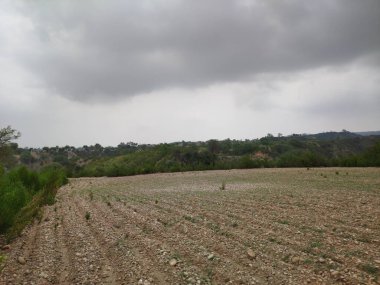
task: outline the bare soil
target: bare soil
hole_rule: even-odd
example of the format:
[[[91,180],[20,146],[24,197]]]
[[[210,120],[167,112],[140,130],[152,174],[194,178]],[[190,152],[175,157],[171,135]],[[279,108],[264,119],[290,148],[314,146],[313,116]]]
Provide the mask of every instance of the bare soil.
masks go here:
[[[115,178],[89,178],[71,179],[69,184],[59,189],[56,204],[45,208],[43,219],[26,228],[21,237],[0,252],[6,258],[0,276],[0,284],[244,284],[379,284],[380,274],[380,169],[319,168],[315,169],[272,169],[213,171],[146,175]]]

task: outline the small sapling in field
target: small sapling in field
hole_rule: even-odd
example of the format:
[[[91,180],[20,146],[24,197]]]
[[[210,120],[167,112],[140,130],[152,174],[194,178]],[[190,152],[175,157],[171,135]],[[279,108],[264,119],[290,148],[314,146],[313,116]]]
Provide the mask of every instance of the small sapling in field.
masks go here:
[[[89,220],[90,218],[90,213],[88,212],[86,212],[85,216],[86,220]]]

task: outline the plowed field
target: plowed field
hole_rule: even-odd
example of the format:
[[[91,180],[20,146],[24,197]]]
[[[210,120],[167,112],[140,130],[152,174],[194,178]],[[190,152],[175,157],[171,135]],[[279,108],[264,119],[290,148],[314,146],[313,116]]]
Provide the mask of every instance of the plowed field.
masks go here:
[[[88,178],[72,179],[69,184],[59,189],[56,204],[45,208],[42,220],[25,229],[21,237],[0,253],[7,256],[0,274],[0,284],[254,284],[378,284],[380,277],[380,168],[357,169],[330,168],[326,169],[271,169],[215,171],[146,175],[116,178]]]

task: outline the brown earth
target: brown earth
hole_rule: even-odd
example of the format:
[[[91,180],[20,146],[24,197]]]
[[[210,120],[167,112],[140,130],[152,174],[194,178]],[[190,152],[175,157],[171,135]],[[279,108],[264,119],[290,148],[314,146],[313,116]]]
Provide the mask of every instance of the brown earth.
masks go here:
[[[272,169],[217,171],[146,175],[116,178],[89,178],[71,179],[69,184],[59,189],[56,204],[45,208],[43,219],[24,230],[22,236],[1,251],[0,255],[7,256],[0,278],[0,284],[254,284],[379,284],[380,249],[380,168],[354,169],[331,168],[327,169]]]

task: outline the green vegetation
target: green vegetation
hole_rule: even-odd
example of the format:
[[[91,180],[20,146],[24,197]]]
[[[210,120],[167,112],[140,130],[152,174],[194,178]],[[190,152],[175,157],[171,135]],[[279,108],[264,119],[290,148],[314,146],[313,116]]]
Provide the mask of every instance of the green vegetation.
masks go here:
[[[13,143],[12,144],[12,140],[19,138],[21,134],[10,126],[7,126],[7,127],[0,129],[0,176],[4,171],[3,166],[4,166],[8,168],[14,166],[16,162],[16,160],[14,156],[14,151],[18,148],[17,144]]]
[[[378,278],[380,270],[376,267],[370,264],[364,264],[360,266],[360,269],[368,273],[369,274],[373,275],[376,279]]]
[[[7,256],[5,255],[0,254],[0,272],[1,272],[4,266],[4,264],[7,258]]]
[[[17,236],[22,230],[32,219],[41,215],[40,208],[44,205],[50,205],[54,203],[57,189],[62,185],[68,182],[65,171],[60,165],[54,164],[41,168],[38,172],[30,170],[25,166],[14,167],[9,170],[11,160],[9,159],[11,147],[10,148],[11,140],[17,138],[21,135],[9,126],[0,130],[0,161],[6,167],[0,166],[0,233],[7,233],[7,238],[11,239]]]
[[[0,218],[0,232],[7,232],[7,238],[11,239],[17,236],[28,223],[36,217],[41,217],[40,208],[45,205],[52,205],[55,201],[55,195],[58,188],[68,182],[64,170],[60,167],[52,165],[45,168],[38,172],[30,171],[24,166],[16,168],[5,174],[0,179],[0,211],[2,214]]]
[[[310,242],[308,246],[303,251],[306,253],[311,254],[315,254],[314,249],[319,248],[323,247],[322,246],[322,243],[319,241],[313,241],[311,242]]]
[[[115,147],[104,147],[98,144],[76,148],[71,146],[36,149],[24,149],[16,148],[18,162],[33,168],[38,169],[53,162],[62,165],[70,177],[124,176],[162,172],[178,172],[200,170],[235,169],[273,167],[327,167],[335,166],[352,167],[380,166],[380,136],[362,136],[346,131],[306,135],[276,136],[271,135],[258,139],[241,141],[228,139],[220,141],[216,140],[211,140],[204,142],[179,142],[167,144],[151,145],[139,145],[135,143],[122,143]]]
[[[184,215],[183,217],[184,219],[193,223],[197,223],[198,221],[195,217],[187,215]]]
[[[88,220],[90,219],[90,213],[87,211],[85,215],[85,219]]]

